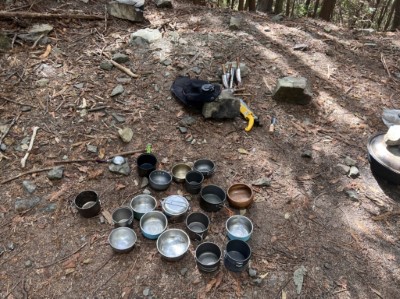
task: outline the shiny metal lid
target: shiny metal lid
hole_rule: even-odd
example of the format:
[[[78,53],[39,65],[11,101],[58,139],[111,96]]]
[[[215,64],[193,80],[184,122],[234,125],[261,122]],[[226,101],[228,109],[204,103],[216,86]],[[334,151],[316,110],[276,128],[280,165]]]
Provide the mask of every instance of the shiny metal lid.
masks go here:
[[[388,146],[384,140],[385,133],[378,133],[370,138],[368,142],[368,151],[371,156],[380,164],[386,167],[395,172],[400,173],[400,146]]]
[[[188,210],[189,206],[189,204],[186,198],[182,196],[178,195],[172,195],[165,198],[162,204],[164,210],[167,214],[174,215],[179,215],[184,213]]]

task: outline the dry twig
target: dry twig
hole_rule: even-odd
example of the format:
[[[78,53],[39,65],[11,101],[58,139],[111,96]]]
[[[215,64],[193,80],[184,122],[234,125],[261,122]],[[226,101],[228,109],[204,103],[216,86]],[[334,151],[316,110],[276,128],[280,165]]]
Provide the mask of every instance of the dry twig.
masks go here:
[[[386,63],[383,53],[381,53],[381,61],[389,77],[390,78],[391,78],[391,74]]]
[[[10,125],[1,137],[0,140],[0,145],[2,144],[3,140],[8,133],[11,128],[19,118],[21,115],[21,113],[19,113],[19,115],[15,118],[13,120]]]
[[[19,178],[20,177],[30,174],[42,172],[47,171],[53,169],[53,167],[47,167],[49,168],[35,169],[31,170],[23,173],[21,173],[13,177],[3,181],[0,184],[4,184],[8,182],[12,181]]]
[[[54,262],[49,264],[37,267],[36,268],[36,269],[40,269],[52,266],[53,265],[57,264],[67,259],[72,256],[78,252],[87,245],[87,242],[85,243],[80,247],[76,250],[70,254],[65,256]]]
[[[28,159],[30,152],[32,149],[34,141],[36,137],[37,132],[39,128],[40,127],[33,127],[33,133],[30,142],[29,146],[25,155],[21,160],[21,167],[24,168],[25,168],[27,159]]]
[[[96,20],[102,20],[105,18],[102,16],[93,15],[79,14],[70,14],[66,13],[54,14],[40,13],[21,11],[0,11],[0,18],[10,19],[17,18],[28,18],[33,19],[37,18],[46,19],[55,19],[53,18],[62,19],[75,19]]]

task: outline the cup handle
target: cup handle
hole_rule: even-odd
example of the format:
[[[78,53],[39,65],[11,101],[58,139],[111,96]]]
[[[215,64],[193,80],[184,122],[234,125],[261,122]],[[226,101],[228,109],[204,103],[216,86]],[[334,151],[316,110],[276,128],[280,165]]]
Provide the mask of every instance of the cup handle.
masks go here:
[[[198,233],[195,234],[200,237],[200,241],[203,241],[204,232],[200,234]]]

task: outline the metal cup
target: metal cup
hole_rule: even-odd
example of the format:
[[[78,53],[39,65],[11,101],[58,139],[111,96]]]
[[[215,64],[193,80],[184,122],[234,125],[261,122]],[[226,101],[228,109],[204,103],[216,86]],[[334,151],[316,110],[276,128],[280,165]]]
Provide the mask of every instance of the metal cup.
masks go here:
[[[199,212],[194,212],[189,215],[186,219],[186,226],[189,237],[193,240],[201,241],[205,238],[207,234],[210,221],[207,215],[203,213]]]
[[[193,194],[197,194],[199,193],[201,189],[202,183],[204,181],[204,177],[202,173],[198,171],[194,170],[187,172],[185,179],[185,188],[188,193]]]
[[[114,225],[115,228],[122,227],[130,227],[130,229],[133,225],[133,221],[134,215],[133,210],[128,207],[122,207],[115,209],[112,214],[112,218]]]
[[[148,153],[145,153],[140,155],[137,159],[137,164],[138,172],[139,176],[144,177],[148,177],[150,173],[156,169],[157,162],[157,158],[152,154]]]
[[[90,191],[84,191],[78,194],[74,201],[75,206],[82,217],[89,218],[93,217],[99,214],[101,207],[100,201],[97,193],[94,191],[88,190]]]

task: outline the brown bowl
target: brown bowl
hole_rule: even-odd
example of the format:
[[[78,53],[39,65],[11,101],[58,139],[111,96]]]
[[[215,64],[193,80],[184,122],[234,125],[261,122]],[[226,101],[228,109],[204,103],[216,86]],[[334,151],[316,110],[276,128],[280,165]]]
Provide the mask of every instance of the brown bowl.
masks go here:
[[[235,208],[242,209],[249,207],[253,202],[254,198],[254,193],[253,189],[249,185],[241,183],[231,185],[228,189],[227,192],[228,201],[230,205],[231,206]]]

